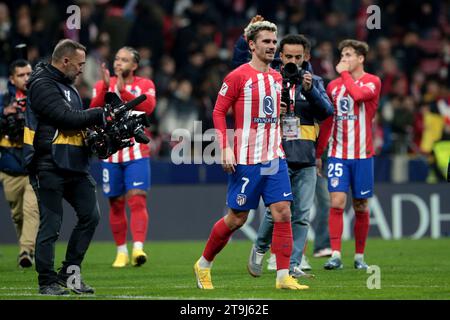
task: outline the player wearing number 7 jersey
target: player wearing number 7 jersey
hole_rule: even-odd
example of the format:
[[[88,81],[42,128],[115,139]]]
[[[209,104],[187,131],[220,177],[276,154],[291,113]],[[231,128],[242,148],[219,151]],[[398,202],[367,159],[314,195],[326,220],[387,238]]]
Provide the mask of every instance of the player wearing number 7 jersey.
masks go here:
[[[332,256],[323,267],[328,270],[343,268],[341,257],[341,240],[343,229],[343,212],[345,207],[349,186],[352,190],[353,204],[355,215],[354,233],[355,237],[355,249],[354,268],[359,269],[367,269],[367,265],[364,261],[364,250],[369,228],[369,216],[368,199],[373,195],[374,175],[374,165],[373,160],[374,150],[372,140],[372,123],[378,106],[381,84],[380,79],[376,76],[365,72],[363,65],[369,48],[366,43],[355,40],[344,40],[338,45],[342,57],[335,70],[341,75],[327,85],[327,92],[334,106],[334,116],[329,118],[322,123],[316,151],[316,157],[319,161],[327,143],[329,143],[327,174],[328,178],[328,187],[331,199],[331,205],[329,219],[329,228]]]
[[[277,29],[275,25],[267,21],[260,21],[249,25],[244,31],[252,54],[251,61],[234,70],[225,78],[217,99],[213,115],[214,123],[222,152],[222,166],[229,175],[227,202],[229,209],[226,215],[214,225],[202,255],[193,267],[199,289],[213,289],[211,278],[211,266],[216,255],[224,248],[232,234],[244,224],[251,209],[257,208],[261,197],[271,210],[274,223],[272,239],[272,250],[277,260],[277,269],[276,288],[300,290],[309,288],[302,285],[289,275],[289,265],[292,248],[292,238],[290,202],[293,198],[286,163],[281,145],[279,121],[281,90],[282,79],[280,74],[268,66],[274,59],[277,41],[276,33]],[[235,126],[234,139],[234,148],[229,145],[226,133],[226,112],[233,108]]]

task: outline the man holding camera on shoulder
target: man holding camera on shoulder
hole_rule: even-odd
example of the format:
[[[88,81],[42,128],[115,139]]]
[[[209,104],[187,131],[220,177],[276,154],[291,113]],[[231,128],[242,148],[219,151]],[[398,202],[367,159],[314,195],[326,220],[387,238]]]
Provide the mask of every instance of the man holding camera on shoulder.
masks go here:
[[[132,266],[140,266],[147,261],[147,256],[143,249],[148,227],[147,191],[150,186],[150,149],[148,145],[132,139],[134,145],[118,151],[102,162],[103,192],[109,198],[110,208],[110,224],[114,240],[117,246],[117,254],[112,266],[116,268],[123,268],[130,262],[127,245],[127,233],[128,225],[125,207],[127,202],[131,212],[130,227],[133,240],[133,248],[131,262]],[[91,107],[102,106],[105,101],[106,92],[114,92],[119,95],[122,101],[128,102],[145,93],[146,100],[134,108],[134,112],[144,112],[147,116],[152,113],[156,104],[155,85],[150,79],[134,76],[139,64],[140,56],[137,50],[131,47],[123,47],[116,54],[114,62],[114,70],[115,76],[111,76],[104,63],[102,66],[102,80],[98,81],[95,86],[91,103]]]
[[[95,181],[89,173],[89,151],[84,142],[83,129],[94,126],[103,126],[114,117],[102,108],[83,110],[82,100],[73,84],[82,71],[86,55],[86,48],[77,42],[65,38],[57,44],[53,52],[50,64],[38,63],[27,84],[28,90],[28,98],[25,116],[24,145],[23,149],[24,160],[30,172],[30,181],[37,196],[40,213],[40,224],[36,242],[36,269],[38,273],[39,293],[46,295],[66,295],[70,292],[61,287],[66,287],[79,294],[86,293],[94,293],[93,288],[83,282],[80,271],[82,262],[99,221],[99,211],[96,195]],[[54,272],[55,243],[58,238],[63,216],[63,198],[75,209],[78,220],[69,240],[64,261],[58,273]]]
[[[3,184],[5,197],[11,209],[11,216],[15,226],[20,248],[18,259],[18,265],[23,268],[27,268],[32,266],[34,262],[35,245],[39,224],[39,211],[36,196],[30,183],[27,171],[23,164],[22,157],[23,136],[24,124],[24,115],[26,100],[26,84],[32,71],[31,65],[28,61],[21,59],[13,61],[10,67],[10,74],[8,86],[8,93],[2,97],[3,101],[0,106],[0,180]]]
[[[333,114],[333,107],[328,98],[321,78],[310,73],[311,65],[305,60],[310,50],[310,44],[307,38],[301,35],[290,34],[284,37],[280,43],[280,57],[282,65],[282,72],[283,79],[281,121],[282,125],[282,145],[286,154],[293,197],[291,208],[292,215],[291,219],[293,239],[293,248],[290,263],[289,274],[295,278],[307,275],[302,271],[300,266],[309,228],[309,213],[313,203],[317,176],[315,156],[315,146],[318,133],[315,123],[325,119]],[[270,212],[266,211],[264,218],[259,228],[256,241],[251,251],[248,263],[248,271],[252,276],[259,277],[262,273],[262,264],[264,255],[269,249],[271,243],[273,228],[273,222]]]

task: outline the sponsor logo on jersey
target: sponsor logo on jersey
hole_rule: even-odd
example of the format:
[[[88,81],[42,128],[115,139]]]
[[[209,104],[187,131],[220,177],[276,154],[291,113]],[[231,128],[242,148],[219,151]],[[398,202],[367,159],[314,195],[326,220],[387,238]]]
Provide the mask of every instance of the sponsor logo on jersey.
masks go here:
[[[275,110],[275,105],[272,96],[265,96],[263,100],[263,110],[266,115],[271,115],[273,114]]]
[[[337,121],[348,120],[357,120],[358,118],[358,116],[356,115],[340,115],[336,116],[336,118]]]
[[[263,124],[270,123],[277,123],[278,119],[277,117],[265,118],[254,117],[252,120],[253,120],[253,123],[265,123]]]
[[[339,109],[341,112],[342,113],[347,113],[349,110],[349,104],[350,102],[348,98],[346,97],[342,97],[339,101]]]

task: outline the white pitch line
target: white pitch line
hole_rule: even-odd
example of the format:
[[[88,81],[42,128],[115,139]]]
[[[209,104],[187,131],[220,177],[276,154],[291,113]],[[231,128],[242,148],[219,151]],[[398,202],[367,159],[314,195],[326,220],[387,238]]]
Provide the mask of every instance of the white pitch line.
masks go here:
[[[183,297],[163,296],[137,295],[139,296],[123,295],[80,295],[64,296],[44,295],[28,293],[19,293],[15,294],[11,293],[9,294],[4,294],[0,295],[0,298],[5,296],[12,297],[22,296],[25,297],[37,297],[41,298],[48,297],[58,297],[71,299],[69,298],[73,297],[78,299],[81,298],[87,298],[85,300],[95,300],[92,298],[101,299],[118,299],[131,300],[135,299],[156,300],[197,300],[202,297],[197,296],[195,297]],[[239,298],[239,300],[271,300],[271,299],[255,297],[253,298]],[[232,298],[228,297],[221,297],[216,299],[209,299],[212,300],[235,300],[236,297]]]
[[[108,286],[95,286],[95,289],[114,289],[112,290],[119,289],[145,289],[146,287],[139,286],[141,287],[133,286],[114,287]],[[0,287],[0,290],[38,290],[38,289],[37,285],[36,287]]]

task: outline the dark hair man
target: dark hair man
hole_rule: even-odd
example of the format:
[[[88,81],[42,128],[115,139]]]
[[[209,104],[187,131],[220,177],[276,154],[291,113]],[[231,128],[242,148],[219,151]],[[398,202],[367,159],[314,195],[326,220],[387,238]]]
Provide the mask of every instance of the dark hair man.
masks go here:
[[[27,171],[23,164],[22,156],[24,117],[27,90],[26,85],[32,71],[30,63],[22,58],[11,63],[8,87],[8,93],[2,97],[3,101],[0,104],[0,130],[1,134],[0,141],[0,181],[2,181],[5,198],[10,206],[12,219],[15,226],[19,244],[19,250],[18,263],[20,267],[25,268],[31,267],[34,262],[35,243],[39,225],[39,211],[36,196],[30,183]]]
[[[140,266],[147,261],[147,255],[142,248],[146,239],[148,227],[147,192],[150,186],[150,149],[148,145],[135,142],[132,147],[123,148],[102,162],[103,191],[105,196],[109,198],[110,208],[109,218],[111,230],[117,247],[117,254],[112,266],[116,268],[125,267],[130,261],[127,246],[127,237],[128,223],[125,208],[127,203],[130,209],[130,227],[133,240],[133,249],[130,262],[134,266]],[[148,116],[152,113],[156,105],[155,86],[152,80],[134,75],[139,65],[140,55],[133,47],[123,47],[115,54],[114,67],[115,76],[110,77],[109,71],[102,64],[102,73],[103,79],[96,83],[91,106],[103,106],[106,92],[117,92],[122,100],[127,102],[142,94],[147,96],[146,100],[134,108],[133,112],[145,112]]]

